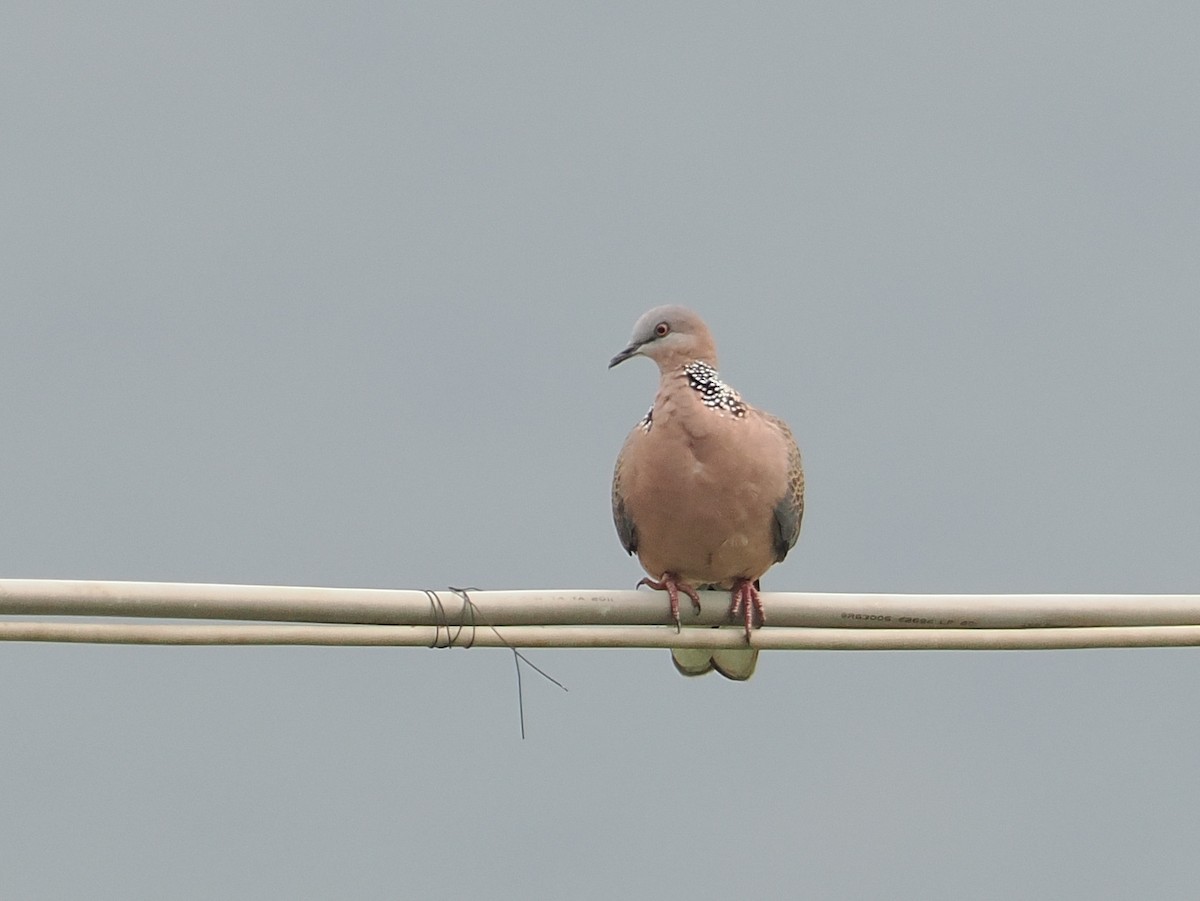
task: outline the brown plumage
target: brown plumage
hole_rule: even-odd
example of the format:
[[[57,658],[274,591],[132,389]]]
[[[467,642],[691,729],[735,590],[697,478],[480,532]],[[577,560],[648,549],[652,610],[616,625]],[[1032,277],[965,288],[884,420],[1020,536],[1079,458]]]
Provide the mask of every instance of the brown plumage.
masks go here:
[[[800,452],[785,422],[751,406],[718,378],[715,344],[707,327],[695,313],[677,305],[652,309],[637,321],[630,344],[610,361],[610,368],[637,354],[652,358],[660,369],[660,381],[653,407],[627,438],[615,465],[612,496],[614,521],[623,547],[637,557],[650,577],[642,582],[668,591],[673,619],[679,624],[678,594],[686,594],[699,609],[698,588],[720,588],[732,592],[731,614],[743,623],[747,633],[764,614],[758,596],[758,580],[773,564],[783,560],[798,538],[803,511],[804,480]],[[686,675],[699,675],[714,668],[730,679],[746,679],[753,673],[758,651],[749,649],[714,651],[675,649],[672,653],[676,667]]]

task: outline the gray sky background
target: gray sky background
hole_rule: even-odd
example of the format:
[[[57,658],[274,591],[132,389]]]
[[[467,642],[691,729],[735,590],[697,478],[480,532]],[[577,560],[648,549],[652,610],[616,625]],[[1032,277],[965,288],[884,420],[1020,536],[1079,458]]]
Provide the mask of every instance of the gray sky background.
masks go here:
[[[1197,592],[1199,563],[1200,9],[1194,3],[1039,3],[963,4],[6,4],[0,15],[0,461],[0,571],[4,576],[406,587],[629,587],[642,573],[619,547],[607,508],[612,459],[652,397],[656,375],[645,360],[605,371],[641,311],[661,302],[687,303],[710,321],[730,384],[792,424],[807,458],[809,505],[798,549],[764,581],[774,590]],[[529,740],[519,741],[512,659],[505,651],[120,648],[0,645],[0,865],[6,898],[500,897],[1192,898],[1199,827],[1200,651],[766,654],[750,684],[678,678],[663,651],[532,652],[571,692],[526,679]]]

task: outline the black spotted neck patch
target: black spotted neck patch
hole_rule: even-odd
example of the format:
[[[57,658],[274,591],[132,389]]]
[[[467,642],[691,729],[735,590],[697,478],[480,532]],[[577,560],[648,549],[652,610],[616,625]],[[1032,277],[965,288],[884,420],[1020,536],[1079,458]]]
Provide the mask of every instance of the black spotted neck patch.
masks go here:
[[[649,432],[652,426],[654,408],[652,405],[643,418],[638,422],[637,426],[641,428],[645,432]]]
[[[708,364],[701,361],[694,361],[684,366],[683,371],[688,380],[689,386],[699,394],[703,404],[710,409],[727,412],[736,418],[744,418],[748,408],[736,391],[721,380],[716,370]]]

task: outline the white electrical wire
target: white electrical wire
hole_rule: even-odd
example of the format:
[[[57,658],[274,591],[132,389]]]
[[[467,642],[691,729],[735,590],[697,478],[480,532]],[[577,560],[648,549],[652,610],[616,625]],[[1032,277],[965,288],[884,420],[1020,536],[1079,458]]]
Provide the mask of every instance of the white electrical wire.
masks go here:
[[[679,633],[667,626],[521,626],[446,628],[415,626],[262,624],[209,624],[79,623],[11,621],[0,623],[0,641],[175,645],[273,645],[561,648],[734,648],[747,646],[747,638],[740,628],[686,628]],[[749,645],[761,649],[860,650],[1016,650],[1133,647],[1200,646],[1200,626],[1138,626],[1013,629],[830,629],[781,627],[756,629],[749,638]]]
[[[0,616],[96,616],[411,625],[433,625],[472,621],[472,614],[455,590],[413,590],[140,582],[0,579]],[[1200,625],[1200,595],[1021,594],[762,593],[768,626],[835,628],[1022,628],[1043,627]],[[468,591],[476,621],[499,625],[649,625],[669,623],[665,593],[641,590],[564,589],[560,590]],[[703,613],[696,615],[686,597],[680,607],[684,625],[717,625],[727,623],[728,593],[702,591]]]
[[[1,640],[151,644],[253,644],[562,647],[745,647],[745,633],[729,624],[727,593],[701,592],[703,611],[696,615],[686,597],[682,603],[683,632],[670,627],[665,594],[647,591],[563,590],[506,591],[412,590],[12,579],[0,580]],[[750,636],[749,643],[762,649],[994,649],[1178,646],[1200,645],[1200,595],[938,595],[831,593],[763,593],[767,622]],[[252,621],[257,623],[161,623],[30,621],[29,617]],[[695,627],[726,625],[722,630]]]

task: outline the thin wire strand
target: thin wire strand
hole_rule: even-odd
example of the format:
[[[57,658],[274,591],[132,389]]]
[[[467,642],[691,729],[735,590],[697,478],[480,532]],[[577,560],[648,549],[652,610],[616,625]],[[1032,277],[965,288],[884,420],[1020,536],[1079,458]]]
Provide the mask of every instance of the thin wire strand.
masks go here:
[[[462,607],[460,619],[466,622],[469,616],[471,627],[471,639],[464,647],[473,647],[475,637],[475,616],[477,612],[475,605],[467,592],[478,589],[473,587],[463,588],[448,586],[448,590],[459,596],[462,602]],[[523,697],[523,685],[520,664],[520,655],[515,647],[510,647],[512,654],[517,677],[519,725],[522,742],[526,739]]]
[[[513,658],[517,676],[518,698],[519,717],[521,738],[524,741],[526,737],[524,714],[522,676],[520,664],[520,656],[514,647],[513,650]]]
[[[488,627],[504,645],[512,650],[515,656],[525,663],[543,677],[561,689],[565,692],[570,691],[563,684],[544,671],[530,660],[515,647],[508,642],[495,626],[483,619],[477,606],[467,593],[471,591],[480,591],[476,588],[459,589],[451,586],[447,589],[463,598],[464,607],[469,608],[472,625],[474,627],[475,617],[479,616],[484,625]],[[473,631],[471,643],[465,646],[470,648],[474,643],[475,637]]]
[[[565,686],[535,665],[516,648],[508,643],[495,627],[485,622],[486,626],[512,651],[517,674],[518,702],[521,739],[525,740],[526,736],[523,697],[523,683],[520,663],[524,662],[543,677],[564,691],[569,691]],[[471,640],[463,647],[472,647],[475,641],[475,621],[479,613],[477,606],[467,592],[480,590],[474,587],[466,588],[457,588],[449,585],[448,590],[459,596],[463,603],[463,622],[469,617],[471,625]]]
[[[456,635],[456,640],[464,628],[469,624],[471,639],[462,646],[468,648],[474,645],[476,631],[476,618],[479,610],[468,594],[469,591],[479,591],[476,587],[462,588],[457,588],[453,586],[448,586],[448,590],[458,596],[462,603],[459,620],[463,624]]]

